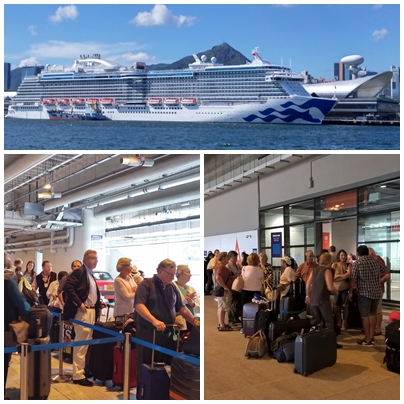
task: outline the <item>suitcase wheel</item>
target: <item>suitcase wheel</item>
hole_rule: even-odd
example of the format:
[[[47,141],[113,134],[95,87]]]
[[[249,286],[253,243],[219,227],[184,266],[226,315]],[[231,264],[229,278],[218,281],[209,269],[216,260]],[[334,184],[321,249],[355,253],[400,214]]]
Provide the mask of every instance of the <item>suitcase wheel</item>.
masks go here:
[[[306,371],[304,373],[303,371],[303,376],[306,377],[310,374]]]
[[[295,367],[293,370],[293,371],[296,375],[298,373]]]

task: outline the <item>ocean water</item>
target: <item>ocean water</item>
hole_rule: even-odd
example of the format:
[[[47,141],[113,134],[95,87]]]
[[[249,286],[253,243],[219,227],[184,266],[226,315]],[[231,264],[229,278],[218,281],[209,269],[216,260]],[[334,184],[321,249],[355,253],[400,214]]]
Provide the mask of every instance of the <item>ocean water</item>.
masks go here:
[[[374,126],[294,125],[266,124],[228,124],[206,123],[174,123],[99,121],[53,121],[5,119],[4,142],[5,150],[207,150],[374,150],[400,150],[400,127]]]

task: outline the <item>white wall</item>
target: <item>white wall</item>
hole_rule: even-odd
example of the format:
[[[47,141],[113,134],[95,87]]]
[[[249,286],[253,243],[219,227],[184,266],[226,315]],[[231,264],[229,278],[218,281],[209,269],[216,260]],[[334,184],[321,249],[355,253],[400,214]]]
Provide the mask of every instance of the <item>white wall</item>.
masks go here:
[[[247,231],[258,228],[258,185],[257,180],[240,185],[236,188],[219,195],[204,200],[204,226],[205,236],[211,236],[215,235],[233,233],[241,231]]]
[[[400,165],[400,159],[399,154],[354,155],[332,154],[320,158],[314,157],[303,160],[283,169],[262,177],[260,186],[261,192],[260,207],[282,204],[297,199],[302,200],[310,198],[314,195],[338,192],[342,189],[354,188],[374,179],[382,178],[393,173],[399,175]],[[309,189],[311,168],[314,187]]]
[[[339,221],[332,222],[331,227],[331,245],[335,246],[337,252],[342,249],[349,253],[356,254],[357,242],[357,219],[351,219],[353,220]]]
[[[221,251],[227,251],[234,250],[240,253],[240,257],[243,250],[247,253],[251,253],[255,248],[259,253],[258,246],[258,234],[257,230],[249,230],[251,231],[233,233],[216,236],[205,237],[204,242],[204,251],[213,251],[218,248]],[[238,245],[238,251],[237,248],[237,243]]]

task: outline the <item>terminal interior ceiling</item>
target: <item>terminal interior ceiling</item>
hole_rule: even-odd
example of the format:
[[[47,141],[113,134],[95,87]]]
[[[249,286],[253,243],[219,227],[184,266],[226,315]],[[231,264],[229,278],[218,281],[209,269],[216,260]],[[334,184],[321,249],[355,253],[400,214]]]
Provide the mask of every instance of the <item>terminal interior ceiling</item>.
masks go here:
[[[105,243],[107,248],[130,246],[161,242],[199,240],[199,231],[200,159],[199,155],[134,154],[130,156],[118,154],[5,154],[4,158],[4,201],[5,217],[4,221],[5,251],[10,253],[31,252],[38,249],[65,250],[72,246],[75,231],[94,220],[103,223]]]

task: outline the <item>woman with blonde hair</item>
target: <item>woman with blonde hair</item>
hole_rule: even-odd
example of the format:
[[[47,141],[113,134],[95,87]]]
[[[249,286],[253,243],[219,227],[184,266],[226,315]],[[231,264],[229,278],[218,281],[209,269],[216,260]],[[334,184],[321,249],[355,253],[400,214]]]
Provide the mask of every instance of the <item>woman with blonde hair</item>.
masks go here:
[[[129,258],[120,258],[117,262],[116,269],[119,273],[114,282],[115,298],[114,314],[115,318],[118,317],[124,316],[125,314],[134,312],[134,301],[135,293],[137,286],[130,275],[132,270],[131,259]]]
[[[177,268],[176,275],[177,279],[174,284],[180,292],[184,302],[186,306],[195,317],[195,314],[200,312],[200,302],[197,293],[193,287],[187,284],[189,282],[192,275],[188,265],[178,265]],[[183,317],[177,313],[176,323],[180,325],[180,331],[188,331],[194,326],[186,321],[184,317]]]
[[[254,253],[247,256],[247,265],[242,268],[241,274],[243,278],[244,282],[243,289],[241,293],[241,297],[242,305],[250,303],[256,293],[260,295],[261,293],[261,288],[264,277],[264,271],[259,267],[260,260],[258,254]]]

